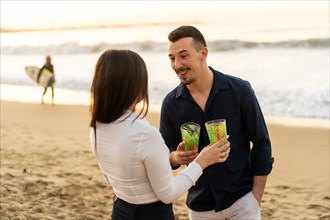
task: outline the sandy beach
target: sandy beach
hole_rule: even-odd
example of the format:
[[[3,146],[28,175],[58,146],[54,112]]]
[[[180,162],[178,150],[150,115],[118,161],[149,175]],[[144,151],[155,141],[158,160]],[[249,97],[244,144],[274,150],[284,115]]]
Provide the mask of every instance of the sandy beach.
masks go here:
[[[112,187],[106,183],[101,175],[89,144],[89,106],[77,105],[47,105],[1,101],[1,198],[0,215],[2,220],[13,219],[27,219],[31,220],[48,219],[82,219],[87,220],[110,219],[113,196]],[[262,219],[286,219],[290,220],[311,219],[330,219],[329,168],[329,119],[310,119],[279,117],[266,117],[268,127],[272,143],[275,160],[273,171],[269,176],[262,204]],[[185,204],[185,195],[174,203],[174,210],[177,220],[188,220],[187,208]],[[158,127],[159,119],[159,112],[149,112],[148,119],[152,125]]]

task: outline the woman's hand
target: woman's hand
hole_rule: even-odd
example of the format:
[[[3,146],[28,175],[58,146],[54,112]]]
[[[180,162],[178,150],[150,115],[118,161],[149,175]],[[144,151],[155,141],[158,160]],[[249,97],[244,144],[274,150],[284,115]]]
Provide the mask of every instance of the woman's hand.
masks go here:
[[[194,161],[195,161],[200,164],[200,166],[204,169],[208,166],[212,165],[216,163],[220,163],[224,162],[228,158],[230,150],[230,143],[228,140],[229,136],[227,135],[226,137],[222,138],[214,144],[213,145],[209,145],[202,150],[199,154]]]

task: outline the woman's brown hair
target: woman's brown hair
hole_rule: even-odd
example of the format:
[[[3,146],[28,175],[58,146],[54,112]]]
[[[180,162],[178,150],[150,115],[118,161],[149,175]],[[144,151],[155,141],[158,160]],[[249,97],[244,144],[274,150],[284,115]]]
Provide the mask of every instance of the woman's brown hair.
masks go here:
[[[135,103],[143,100],[143,105],[138,117],[142,115],[145,117],[149,108],[148,89],[148,75],[146,65],[143,59],[135,52],[128,50],[108,50],[102,54],[96,64],[95,71],[91,88],[91,105],[90,109],[91,113],[91,118],[90,125],[96,132],[96,122],[107,123],[113,122],[119,118]]]

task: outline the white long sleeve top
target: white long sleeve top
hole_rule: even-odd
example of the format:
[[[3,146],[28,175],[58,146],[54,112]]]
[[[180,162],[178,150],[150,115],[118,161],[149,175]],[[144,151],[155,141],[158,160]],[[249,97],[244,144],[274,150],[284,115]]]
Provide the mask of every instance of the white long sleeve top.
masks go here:
[[[96,135],[97,149],[95,152],[95,142],[94,129],[92,128],[90,132],[90,139],[92,148],[99,165],[101,171],[107,181],[111,184],[115,194],[119,198],[133,204],[141,204],[153,202],[160,200],[165,203],[170,203],[184,194],[195,183],[202,173],[202,168],[198,163],[193,162],[176,176],[173,176],[169,160],[169,150],[166,146],[158,130],[150,125],[146,119],[139,118],[133,121],[137,114],[129,111],[113,123],[106,124],[100,123],[96,123]],[[129,117],[129,113],[132,113]]]

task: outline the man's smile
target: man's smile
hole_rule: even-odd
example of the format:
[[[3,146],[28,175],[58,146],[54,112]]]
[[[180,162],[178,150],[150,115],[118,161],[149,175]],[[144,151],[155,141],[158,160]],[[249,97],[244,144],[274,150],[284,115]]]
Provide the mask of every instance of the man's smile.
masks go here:
[[[185,74],[190,70],[187,68],[183,69],[180,69],[175,72],[179,75],[184,75]]]

